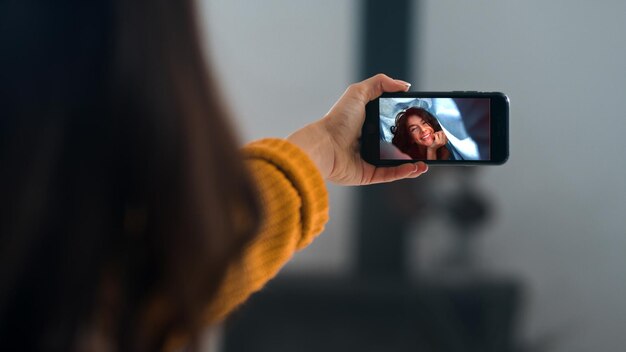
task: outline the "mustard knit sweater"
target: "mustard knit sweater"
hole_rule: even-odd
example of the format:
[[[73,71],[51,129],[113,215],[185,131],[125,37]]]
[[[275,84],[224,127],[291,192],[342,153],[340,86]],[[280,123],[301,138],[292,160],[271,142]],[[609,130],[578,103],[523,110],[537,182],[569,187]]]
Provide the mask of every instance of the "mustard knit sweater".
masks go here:
[[[255,292],[261,289],[297,251],[307,246],[323,229],[328,219],[328,198],[325,185],[320,173],[314,164],[302,150],[287,141],[279,139],[264,139],[249,144],[243,148],[244,158],[256,181],[264,211],[264,218],[260,228],[260,232],[244,251],[242,259],[230,267],[216,297],[209,305],[206,319],[211,323],[218,322]]]

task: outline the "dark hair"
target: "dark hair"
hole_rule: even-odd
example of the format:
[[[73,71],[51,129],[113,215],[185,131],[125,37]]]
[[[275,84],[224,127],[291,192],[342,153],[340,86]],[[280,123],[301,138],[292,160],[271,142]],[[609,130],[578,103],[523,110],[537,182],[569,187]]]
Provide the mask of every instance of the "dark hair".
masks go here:
[[[254,237],[261,214],[256,192],[239,155],[237,145],[212,77],[207,71],[200,47],[192,2],[182,0],[118,1],[25,1],[3,2],[0,7],[1,38],[0,109],[0,297],[0,343],[6,349],[67,351],[80,348],[80,339],[91,331],[103,334],[115,350],[159,350],[175,334],[194,338],[200,327],[203,310],[215,293],[229,263],[238,258],[244,245]]]
[[[412,107],[401,111],[396,116],[395,121],[395,125],[390,128],[393,135],[392,142],[399,150],[408,155],[413,159],[420,160],[426,160],[426,148],[415,143],[408,130],[407,121],[409,116],[417,116],[432,127],[435,132],[443,130],[435,117],[430,112],[425,109],[416,107]],[[437,149],[437,157],[441,158],[445,152],[444,148]]]

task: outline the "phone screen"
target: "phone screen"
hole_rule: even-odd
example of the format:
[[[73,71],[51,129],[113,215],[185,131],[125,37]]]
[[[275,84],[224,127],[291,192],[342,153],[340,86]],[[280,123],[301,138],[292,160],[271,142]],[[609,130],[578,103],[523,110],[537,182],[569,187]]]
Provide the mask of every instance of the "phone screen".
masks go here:
[[[491,97],[381,97],[378,104],[379,112],[379,152],[380,160],[427,160],[450,161],[488,161],[492,160],[491,121]]]
[[[366,106],[366,114],[361,137],[361,156],[368,163],[378,166],[392,166],[408,162],[423,161],[435,165],[500,165],[506,162],[509,156],[509,135],[508,131],[509,111],[509,98],[500,92],[452,91],[450,92],[406,92],[384,93],[380,97],[369,102]]]

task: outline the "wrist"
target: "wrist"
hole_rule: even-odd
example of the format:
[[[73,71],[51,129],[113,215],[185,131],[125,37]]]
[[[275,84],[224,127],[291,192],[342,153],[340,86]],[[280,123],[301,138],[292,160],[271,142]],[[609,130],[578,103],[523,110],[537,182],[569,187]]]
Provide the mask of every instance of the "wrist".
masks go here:
[[[328,139],[328,134],[319,120],[296,131],[287,137],[286,139],[304,151],[317,167],[324,179],[327,179],[332,170],[334,154],[332,150],[332,146],[327,139]]]

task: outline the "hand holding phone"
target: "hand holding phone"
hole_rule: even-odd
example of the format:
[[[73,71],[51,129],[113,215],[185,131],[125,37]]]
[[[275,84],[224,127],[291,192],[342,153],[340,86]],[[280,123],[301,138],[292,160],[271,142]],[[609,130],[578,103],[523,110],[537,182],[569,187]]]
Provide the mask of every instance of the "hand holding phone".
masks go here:
[[[345,185],[362,185],[393,181],[406,178],[415,178],[427,170],[427,166],[422,162],[407,163],[390,167],[378,167],[364,161],[360,155],[359,142],[365,116],[365,107],[368,102],[380,96],[383,92],[406,91],[410,85],[405,82],[393,79],[383,74],[379,74],[363,81],[351,85],[323,118],[298,130],[287,138],[307,153],[311,159],[317,166],[324,178],[335,183]]]

